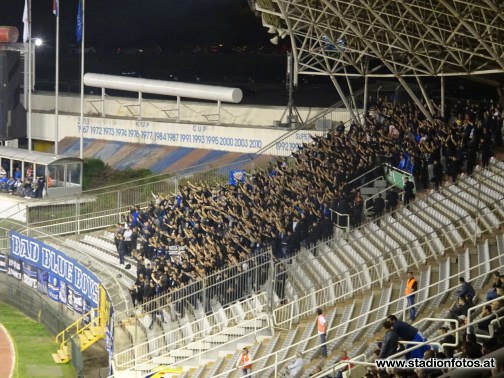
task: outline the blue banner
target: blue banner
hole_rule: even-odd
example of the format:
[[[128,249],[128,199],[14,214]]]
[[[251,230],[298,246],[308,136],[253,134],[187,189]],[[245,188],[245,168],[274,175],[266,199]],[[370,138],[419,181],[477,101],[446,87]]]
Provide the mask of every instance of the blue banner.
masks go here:
[[[46,271],[39,269],[38,270],[38,291],[42,293],[43,294],[48,295],[48,279],[49,273]]]
[[[72,311],[74,310],[74,306],[75,290],[70,286],[68,286],[67,295],[67,307]]]
[[[80,295],[84,298],[89,300],[93,307],[99,306],[99,281],[96,276],[74,259],[70,258],[60,251],[37,240],[12,231],[10,234],[11,252],[11,256],[28,263],[42,270],[48,271],[52,275],[57,277],[60,285],[60,302],[63,297],[66,304],[66,286],[71,286]],[[65,284],[65,290],[63,290],[63,284]]]
[[[29,264],[25,262],[22,267],[22,280],[25,284],[34,289],[37,289],[38,277],[38,269],[30,264]]]
[[[19,261],[11,257],[9,257],[7,267],[8,265],[8,269],[7,273],[12,276],[20,280],[22,279],[22,263]]]
[[[236,186],[238,182],[245,182],[245,178],[246,172],[245,170],[232,170],[230,171],[229,184],[232,185]]]
[[[60,286],[58,298],[59,302],[60,302],[63,304],[67,304],[67,285],[64,281],[60,281]]]
[[[73,293],[74,297],[73,298],[73,310],[79,314],[82,314],[83,310],[83,300],[82,296],[75,291]]]
[[[56,301],[59,301],[60,281],[57,276],[53,275],[54,274],[49,274],[48,277],[48,296],[52,299]]]
[[[6,273],[7,271],[7,259],[5,254],[4,253],[0,253],[0,273]]]

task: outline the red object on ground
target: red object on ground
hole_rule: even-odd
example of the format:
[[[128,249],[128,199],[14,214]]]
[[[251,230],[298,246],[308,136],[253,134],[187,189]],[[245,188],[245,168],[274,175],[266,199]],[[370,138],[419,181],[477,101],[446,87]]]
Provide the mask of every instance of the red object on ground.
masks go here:
[[[9,378],[12,377],[13,370],[14,366],[14,353],[12,341],[9,335],[3,326],[0,326],[0,377],[5,377]]]
[[[14,43],[18,41],[19,35],[18,29],[16,27],[8,26],[0,26],[0,43]]]

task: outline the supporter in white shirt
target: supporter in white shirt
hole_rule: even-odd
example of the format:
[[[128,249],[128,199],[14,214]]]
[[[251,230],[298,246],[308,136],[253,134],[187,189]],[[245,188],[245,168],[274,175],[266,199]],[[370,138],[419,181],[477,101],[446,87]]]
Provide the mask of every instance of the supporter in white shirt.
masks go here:
[[[301,377],[303,371],[304,361],[301,353],[300,352],[296,352],[296,358],[292,363],[287,366],[287,376],[290,377],[297,378]]]

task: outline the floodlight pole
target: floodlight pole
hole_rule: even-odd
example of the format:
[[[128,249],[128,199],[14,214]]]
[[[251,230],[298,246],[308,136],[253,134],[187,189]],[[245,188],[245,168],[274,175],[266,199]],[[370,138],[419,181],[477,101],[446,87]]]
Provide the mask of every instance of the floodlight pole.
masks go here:
[[[292,53],[288,51],[287,56],[287,61],[286,82],[286,86],[288,94],[288,102],[287,106],[282,115],[280,119],[280,126],[286,114],[288,118],[287,123],[289,127],[292,127],[293,114],[295,113],[301,122],[301,117],[294,103],[294,90],[296,85],[294,77],[294,61]]]
[[[28,66],[28,75],[29,73],[28,82],[28,109],[27,128],[28,146],[28,150],[31,151],[32,149],[32,95],[33,83],[32,81],[33,77],[32,72],[34,68],[34,61],[32,61],[32,53],[33,55],[32,46],[32,30],[31,26],[32,22],[31,16],[32,18],[32,4],[31,0],[29,0],[28,3]],[[25,51],[25,59],[26,57],[26,49]],[[25,92],[26,94],[26,87]]]

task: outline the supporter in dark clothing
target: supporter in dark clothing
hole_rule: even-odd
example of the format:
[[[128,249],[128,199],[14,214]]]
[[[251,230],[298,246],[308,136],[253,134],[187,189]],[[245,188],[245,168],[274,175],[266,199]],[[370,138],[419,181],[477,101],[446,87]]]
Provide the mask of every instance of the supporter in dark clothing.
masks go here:
[[[411,181],[410,181],[408,177],[405,178],[404,187],[404,201],[406,205],[410,202],[415,198],[414,189],[414,183]]]
[[[475,331],[476,334],[481,334],[488,335],[489,333],[489,327],[490,323],[496,318],[492,315],[492,309],[491,305],[486,305],[483,309],[480,318],[483,320],[477,324]]]
[[[376,218],[378,218],[382,216],[385,208],[385,202],[383,198],[381,193],[379,193],[377,198],[375,198],[373,205],[374,210],[374,214]]]
[[[414,327],[407,323],[397,319],[397,317],[393,315],[388,315],[387,319],[392,325],[392,329],[398,336],[400,338],[406,341],[410,341],[421,342],[425,341],[421,334],[419,333],[417,328]],[[429,346],[427,345],[417,348],[406,354],[406,358],[422,358],[425,351],[429,350]],[[412,346],[409,344],[408,348]]]
[[[120,265],[124,265],[125,263],[125,257],[127,253],[127,250],[125,242],[123,236],[119,236],[118,238],[118,242],[117,247],[119,258],[119,263]]]
[[[384,336],[379,356],[380,359],[385,359],[390,356],[396,353],[398,346],[399,337],[396,332],[392,328],[392,324],[387,319],[382,326],[387,330]]]
[[[447,346],[442,344],[455,344],[456,339],[454,335],[451,334],[444,337],[439,341],[443,348],[445,355],[449,358],[453,357],[454,352],[456,347],[452,346]],[[440,326],[439,331],[440,335],[444,335],[448,332],[448,328],[444,326]]]
[[[476,294],[475,290],[474,289],[471,284],[465,281],[464,277],[460,277],[459,279],[460,285],[459,289],[455,290],[458,297],[464,297],[469,307],[472,306],[473,299]]]
[[[440,185],[442,181],[443,173],[443,168],[441,164],[440,164],[438,160],[436,160],[434,161],[433,170],[433,181],[435,188],[435,190],[438,190]]]
[[[467,312],[470,307],[465,297],[458,297],[458,300],[456,305],[454,305],[450,311],[450,318],[452,319],[456,319],[460,317],[461,316],[467,317]]]
[[[399,197],[397,191],[394,189],[392,189],[388,191],[386,196],[387,202],[387,211],[391,211],[395,210],[397,206],[399,201]]]

